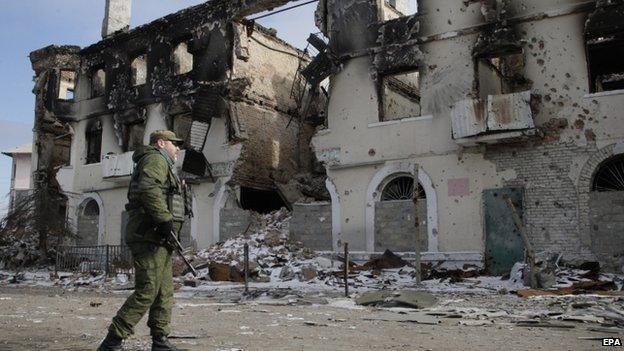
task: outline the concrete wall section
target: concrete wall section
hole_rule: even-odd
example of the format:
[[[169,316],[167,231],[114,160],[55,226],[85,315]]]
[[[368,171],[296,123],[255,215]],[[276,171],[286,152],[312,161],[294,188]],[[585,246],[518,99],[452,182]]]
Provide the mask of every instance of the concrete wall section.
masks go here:
[[[624,269],[624,236],[624,190],[617,192],[594,192],[590,194],[590,213],[592,244],[592,251],[599,257],[601,261],[612,269],[620,270]]]
[[[233,238],[244,233],[251,221],[251,213],[240,208],[236,207],[237,208],[224,208],[220,210],[220,241],[225,241],[231,238]]]
[[[292,217],[290,221],[290,238],[294,240],[302,242],[305,247],[315,250],[329,251],[333,249],[332,242],[332,219],[331,204],[326,202],[321,203],[294,203],[293,208]]]
[[[416,232],[415,222],[414,203],[410,200],[401,200],[397,201],[387,201],[375,203],[375,235],[374,252],[382,252],[388,249],[394,252],[398,252],[423,251],[421,246],[422,242]]]

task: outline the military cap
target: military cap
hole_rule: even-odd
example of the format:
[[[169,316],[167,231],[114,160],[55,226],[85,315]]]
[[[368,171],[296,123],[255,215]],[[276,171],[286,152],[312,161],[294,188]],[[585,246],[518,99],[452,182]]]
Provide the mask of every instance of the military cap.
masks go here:
[[[184,140],[177,137],[175,133],[173,131],[165,130],[156,130],[150,134],[150,144],[152,144],[156,143],[156,141],[160,139],[167,140],[171,141],[173,144],[178,145],[182,145],[184,142]]]

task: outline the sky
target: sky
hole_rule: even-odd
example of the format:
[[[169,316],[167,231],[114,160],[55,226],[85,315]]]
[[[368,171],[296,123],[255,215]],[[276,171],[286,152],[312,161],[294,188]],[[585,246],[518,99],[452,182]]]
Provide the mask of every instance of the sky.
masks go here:
[[[32,130],[34,114],[33,73],[28,56],[34,50],[53,44],[86,46],[101,40],[101,28],[105,7],[105,0],[24,0],[18,1],[0,0],[0,83],[0,152],[32,142]],[[300,48],[306,47],[305,39],[312,32],[319,32],[314,25],[313,13],[316,5],[314,3],[256,21],[265,26],[277,29],[279,37]],[[204,2],[203,0],[133,0],[131,27],[147,23],[173,12]],[[0,218],[5,215],[8,204],[8,193],[10,188],[11,158],[0,154]],[[286,6],[307,2],[297,1]]]

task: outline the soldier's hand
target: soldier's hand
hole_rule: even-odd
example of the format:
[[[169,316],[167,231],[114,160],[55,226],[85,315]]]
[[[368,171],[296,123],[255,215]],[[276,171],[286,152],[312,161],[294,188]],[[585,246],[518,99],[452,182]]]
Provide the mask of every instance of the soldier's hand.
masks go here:
[[[168,222],[163,222],[158,224],[157,227],[157,231],[162,239],[167,240],[168,240],[169,234],[173,232],[173,221],[166,221]]]

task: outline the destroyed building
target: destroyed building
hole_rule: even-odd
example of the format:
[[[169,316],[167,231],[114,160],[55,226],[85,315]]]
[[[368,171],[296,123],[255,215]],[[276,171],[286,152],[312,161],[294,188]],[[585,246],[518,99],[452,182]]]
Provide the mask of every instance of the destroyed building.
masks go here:
[[[322,0],[317,11],[318,24],[329,38],[329,49],[336,72],[331,78],[327,128],[316,133],[313,142],[316,154],[326,165],[332,209],[332,245],[326,248],[337,250],[344,241],[361,253],[379,252],[387,248],[397,252],[422,251],[422,260],[485,264],[490,273],[502,274],[523,257],[524,246],[505,200],[508,196],[522,218],[524,229],[536,250],[563,254],[569,260],[597,260],[619,271],[624,257],[624,146],[623,99],[624,2],[618,0],[584,1],[571,0],[561,1],[521,0],[447,1],[419,0],[416,13],[400,14],[401,1]],[[419,238],[415,240],[412,195],[414,168],[418,176]]]
[[[465,1],[405,0],[319,0],[315,18],[327,41],[313,35],[308,41],[319,51],[312,59],[243,18],[249,14],[282,5],[291,1],[210,1],[129,31],[119,25],[100,42],[83,49],[69,46],[44,48],[30,55],[36,75],[37,170],[59,168],[56,178],[68,196],[67,214],[92,243],[119,244],[132,150],[154,129],[172,128],[186,137],[190,147],[181,166],[193,188],[195,217],[190,221],[189,238],[200,248],[244,231],[246,211],[262,204],[292,205],[291,235],[314,250],[339,252],[347,241],[355,259],[388,250],[428,262],[484,265],[491,274],[503,274],[524,255],[524,244],[512,217],[517,212],[534,249],[562,254],[567,260],[598,260],[611,269],[620,269],[624,256],[624,98],[624,67],[620,58],[624,47],[624,2],[620,0],[469,0]],[[315,159],[324,165],[329,201],[301,201],[288,183],[296,173],[322,173]],[[326,115],[319,97],[325,86],[329,95]]]
[[[133,168],[132,153],[137,146],[147,143],[151,131],[170,128],[185,139],[186,148],[177,165],[193,193],[193,217],[183,229],[182,240],[188,245],[203,247],[244,231],[250,210],[265,212],[289,206],[276,189],[278,184],[287,184],[299,173],[309,173],[314,165],[313,154],[309,146],[314,126],[304,121],[316,114],[319,96],[305,89],[305,81],[297,78],[298,68],[309,60],[305,53],[277,38],[273,32],[244,18],[280,3],[275,1],[245,1],[240,4],[227,1],[213,1],[183,10],[134,29],[129,29],[131,0],[108,0],[101,41],[84,48],[73,46],[51,46],[32,52],[30,56],[35,74],[36,111],[34,156],[35,176],[47,180],[35,182],[35,186],[59,187],[66,198],[65,204],[51,204],[75,226],[78,236],[77,245],[119,245],[125,239],[121,236],[126,219],[125,205],[127,188]],[[50,207],[43,201],[38,208]]]

